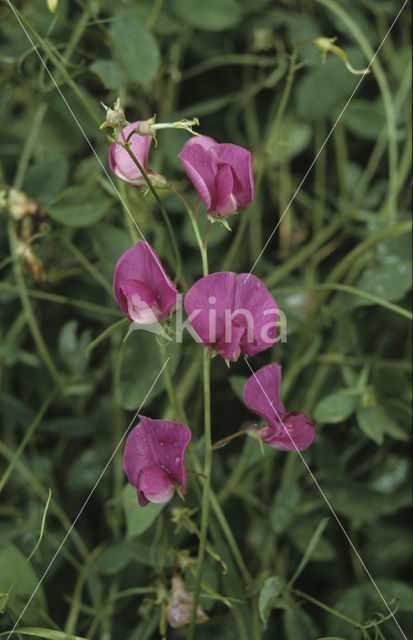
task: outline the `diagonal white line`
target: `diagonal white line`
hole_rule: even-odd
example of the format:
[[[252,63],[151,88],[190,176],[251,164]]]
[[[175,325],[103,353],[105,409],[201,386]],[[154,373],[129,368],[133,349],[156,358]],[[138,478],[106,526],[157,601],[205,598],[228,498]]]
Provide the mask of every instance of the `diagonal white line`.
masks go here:
[[[147,393],[139,408],[133,417],[122,437],[95,483],[86,499],[74,520],[58,548],[41,577],[36,587],[16,621],[6,640],[8,640],[16,628],[26,610],[43,581],[52,565],[84,510],[94,492],[125,438],[131,426],[144,405],[147,399],[171,357],[168,357],[155,379]]]
[[[394,615],[377,585],[360,555],[357,549],[351,540],[347,532],[321,487],[308,465],[301,452],[297,447],[291,435],[274,406],[245,356],[243,357],[247,365],[274,412],[278,421],[279,421],[301,459],[303,463],[331,512],[345,536],[347,540],[376,590],[399,630],[405,640],[409,640],[400,626]]]
[[[6,0],[9,6],[38,57],[41,63],[51,80],[82,134],[96,159],[123,206],[143,240],[147,242],[142,231],[134,219],[128,207],[107,170],[98,155],[76,116],[71,107],[47,66],[39,51],[29,33],[23,24],[15,10],[10,0]],[[165,277],[163,268],[149,243],[147,243],[152,256],[160,269],[161,273]]]
[[[379,52],[402,12],[408,1],[409,0],[405,0],[403,4],[374,54],[365,72],[358,82],[339,115],[316,155],[287,205],[280,218],[261,251],[254,263],[248,275],[252,273],[280,225],[282,220],[290,208],[297,195],[318,159],[324,148],[353,98],[365,76],[369,72],[372,65]]]

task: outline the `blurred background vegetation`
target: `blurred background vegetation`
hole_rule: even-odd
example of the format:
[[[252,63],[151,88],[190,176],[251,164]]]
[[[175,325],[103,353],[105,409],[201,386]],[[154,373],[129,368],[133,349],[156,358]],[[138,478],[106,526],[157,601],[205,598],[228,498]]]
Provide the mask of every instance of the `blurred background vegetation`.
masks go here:
[[[110,0],[60,0],[53,15],[44,0],[24,0],[11,7],[7,0],[0,4],[0,170],[1,200],[0,235],[1,299],[0,592],[6,593],[38,539],[49,487],[52,493],[43,540],[8,597],[0,595],[0,630],[11,629],[43,573],[48,572],[18,626],[65,630],[63,637],[44,632],[44,638],[83,636],[87,638],[141,640],[157,638],[162,605],[175,566],[196,555],[197,536],[171,522],[171,507],[184,506],[177,496],[164,509],[148,507],[144,519],[124,481],[121,446],[99,480],[118,443],[160,370],[161,358],[154,335],[137,331],[123,345],[124,329],[115,329],[86,355],[89,344],[122,317],[111,292],[114,264],[137,236],[106,173],[108,145],[101,102],[111,106],[120,95],[130,122],[157,114],[158,122],[198,116],[202,134],[251,149],[258,189],[254,204],[231,220],[232,233],[214,224],[209,239],[210,270],[253,271],[266,283],[287,318],[288,340],[253,359],[253,369],[273,361],[283,364],[283,404],[306,413],[316,422],[316,441],[303,456],[407,636],[412,632],[413,592],[409,581],[412,552],[409,435],[410,424],[411,280],[410,200],[411,140],[411,12],[408,4],[385,39],[403,0],[188,0],[117,2]],[[228,567],[228,573],[210,556],[204,573],[210,596],[200,599],[211,620],[197,629],[195,638],[311,640],[327,636],[346,639],[403,637],[394,620],[368,625],[389,614],[302,461],[296,454],[264,449],[246,437],[214,453],[212,486],[234,537],[232,545],[216,508],[211,515],[210,540]],[[242,385],[250,373],[242,359],[228,370],[219,358],[213,364],[213,437],[215,441],[249,424],[253,418],[242,402]],[[176,392],[185,406],[195,443],[201,433],[202,399],[199,350],[189,341],[168,347]],[[174,278],[174,253],[156,201],[125,184],[116,185],[139,226]],[[164,131],[151,151],[149,167],[163,174],[194,204],[194,197],[177,156],[188,135],[181,131]],[[183,205],[172,193],[159,192],[176,232],[188,284],[202,274],[198,252]],[[379,45],[381,50],[348,104],[361,76],[353,75],[333,52],[324,60],[310,39],[333,36],[355,69],[367,67]],[[174,418],[161,378],[141,411],[152,417]],[[190,479],[185,507],[197,509],[201,486],[194,475]],[[97,487],[72,530],[71,524],[98,480]],[[168,630],[170,639],[183,637],[182,630]],[[190,590],[193,578],[189,569],[183,574]],[[231,610],[217,597],[233,598]]]

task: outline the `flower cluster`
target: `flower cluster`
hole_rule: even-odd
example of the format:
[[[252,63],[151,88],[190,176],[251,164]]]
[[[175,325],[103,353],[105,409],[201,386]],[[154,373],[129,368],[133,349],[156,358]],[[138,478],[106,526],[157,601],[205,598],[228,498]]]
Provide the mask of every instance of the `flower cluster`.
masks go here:
[[[250,273],[217,272],[202,277],[191,286],[184,297],[184,306],[195,337],[214,355],[219,354],[229,362],[236,362],[242,353],[251,357],[272,346],[277,340],[278,309],[275,300],[260,279]],[[184,495],[186,488],[185,451],[191,438],[190,428],[183,424],[139,416],[139,422],[128,435],[124,455],[124,468],[129,481],[137,490],[138,501],[141,506],[169,501],[177,488]],[[206,135],[190,138],[178,156],[205,206],[208,218],[218,220],[235,213],[252,202],[254,191],[250,152],[235,145],[217,143]],[[140,240],[123,254],[116,265],[114,279],[114,295],[125,316],[138,325],[152,325],[166,321],[177,307],[180,297],[176,286],[168,276],[157,254],[147,242]],[[248,379],[244,388],[244,402],[264,420],[264,425],[253,424],[248,431],[276,449],[300,451],[309,446],[314,439],[314,424],[303,414],[296,411],[286,411],[280,399],[281,367],[273,363],[261,368]],[[110,149],[109,164],[114,174],[138,188],[146,187],[146,182],[139,165],[156,187],[167,183],[165,179],[147,168],[147,160],[154,131],[152,119],[149,126],[140,120],[120,129],[117,141]]]

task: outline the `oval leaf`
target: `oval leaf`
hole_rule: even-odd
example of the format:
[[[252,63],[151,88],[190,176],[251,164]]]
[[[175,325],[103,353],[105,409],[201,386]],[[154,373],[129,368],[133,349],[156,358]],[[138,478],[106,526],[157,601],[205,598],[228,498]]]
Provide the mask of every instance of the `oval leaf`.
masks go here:
[[[282,580],[278,576],[274,576],[267,579],[260,592],[258,604],[261,619],[266,625],[270,611],[274,607],[279,596],[282,590],[283,584]]]
[[[122,497],[123,507],[126,519],[127,529],[127,533],[129,537],[135,537],[140,535],[149,528],[166,505],[166,503],[159,504],[149,503],[146,507],[142,507],[138,504],[136,489],[128,484],[123,488]]]
[[[150,82],[157,71],[160,63],[160,56],[158,44],[154,36],[145,29],[139,16],[133,11],[123,11],[114,19],[109,30],[117,56],[123,65],[130,79],[136,83],[143,84]]]
[[[99,194],[90,191],[82,187],[71,187],[65,191],[59,199],[52,205],[48,207],[48,214],[55,220],[67,226],[76,227],[85,227],[93,224],[102,218],[106,213],[110,205],[110,201]]]
[[[324,423],[340,423],[350,416],[354,411],[357,405],[357,400],[353,395],[349,395],[346,390],[340,390],[327,396],[318,402],[314,414],[315,421],[321,424]]]

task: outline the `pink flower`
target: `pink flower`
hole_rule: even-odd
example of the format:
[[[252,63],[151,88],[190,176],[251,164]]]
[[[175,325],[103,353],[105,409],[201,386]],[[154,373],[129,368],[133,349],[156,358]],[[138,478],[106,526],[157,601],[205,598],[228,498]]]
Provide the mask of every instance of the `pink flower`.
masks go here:
[[[147,185],[142,174],[134,162],[125,149],[115,143],[111,145],[109,153],[109,165],[112,172],[121,179],[140,188],[146,188]],[[118,141],[125,142],[130,134],[131,150],[140,163],[147,174],[153,178],[154,186],[164,186],[166,183],[166,179],[147,168],[147,161],[152,139],[149,135],[144,136],[137,133],[132,133],[142,121],[136,121],[123,128],[123,134],[118,137]]]
[[[253,177],[250,152],[241,147],[231,144],[218,144],[213,139],[206,136],[189,138],[178,157],[179,157],[188,176],[205,204],[208,214],[213,218],[221,218],[235,213],[252,202],[254,195],[254,181]]]
[[[131,485],[137,488],[138,501],[141,506],[146,506],[149,502],[158,503],[164,503],[171,499],[177,485],[181,488],[183,494],[186,494],[186,472],[184,462],[185,450],[191,438],[191,431],[187,426],[179,423],[161,420],[153,420],[143,416],[139,416],[139,422],[131,431],[127,438],[123,460],[123,467]]]
[[[307,448],[312,442],[314,438],[314,425],[303,413],[292,411],[287,413],[279,397],[281,378],[281,368],[278,364],[274,363],[263,367],[254,373],[245,384],[243,393],[245,402],[249,407],[266,421],[267,427],[261,427],[254,425],[253,429],[260,432],[261,440],[278,449],[285,450],[302,450]]]
[[[140,239],[136,244],[124,253],[118,261],[115,270],[113,287],[115,297],[126,317],[141,324],[152,324],[167,317],[178,301],[179,295],[176,287],[165,272],[159,258],[151,246]]]
[[[241,353],[252,355],[273,345],[276,340],[276,327],[278,312],[276,303],[264,285],[256,276],[249,274],[237,274],[230,272],[220,272],[211,274],[198,280],[186,294],[184,304],[193,328],[205,347],[210,346],[215,351],[220,352],[225,359],[236,361]]]

